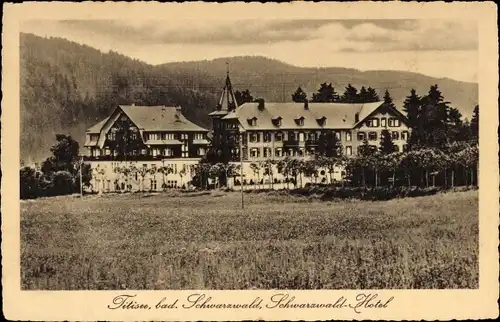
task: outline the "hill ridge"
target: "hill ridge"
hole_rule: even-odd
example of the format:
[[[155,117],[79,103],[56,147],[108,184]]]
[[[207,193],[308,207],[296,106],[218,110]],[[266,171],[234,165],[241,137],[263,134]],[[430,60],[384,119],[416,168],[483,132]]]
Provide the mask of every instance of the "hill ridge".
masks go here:
[[[116,104],[131,104],[158,105],[177,104],[183,106],[183,112],[189,120],[201,126],[211,128],[211,122],[208,113],[213,110],[224,83],[227,67],[225,61],[229,61],[231,79],[235,90],[249,89],[253,96],[276,102],[291,101],[291,95],[300,85],[311,97],[322,82],[331,82],[340,95],[346,85],[351,84],[359,89],[362,85],[378,88],[379,97],[383,95],[382,88],[389,88],[398,109],[413,87],[419,95],[425,95],[431,85],[438,84],[446,100],[459,109],[465,117],[470,117],[477,102],[478,84],[437,78],[405,71],[360,71],[356,69],[339,67],[298,67],[279,60],[258,55],[215,58],[211,60],[171,63],[152,65],[113,51],[107,52],[58,37],[41,37],[25,33],[20,35],[20,65],[21,131],[21,160],[28,162],[38,162],[50,154],[49,150],[54,142],[56,133],[69,133],[83,146],[85,130],[104,118]]]

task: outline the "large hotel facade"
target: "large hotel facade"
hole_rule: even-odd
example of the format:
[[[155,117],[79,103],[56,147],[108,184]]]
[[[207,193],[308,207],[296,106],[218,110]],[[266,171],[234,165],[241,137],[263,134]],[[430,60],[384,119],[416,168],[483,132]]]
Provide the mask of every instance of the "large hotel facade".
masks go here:
[[[314,157],[322,133],[331,132],[341,144],[345,156],[358,154],[358,148],[366,139],[373,148],[378,148],[382,130],[389,130],[397,149],[404,150],[409,133],[406,117],[396,109],[381,102],[358,104],[320,103],[275,103],[262,101],[237,105],[230,78],[228,74],[216,109],[208,115],[213,119],[213,132],[211,146],[206,138],[209,131],[189,121],[183,116],[179,107],[153,106],[117,106],[110,116],[87,130],[86,146],[89,153],[87,160],[93,168],[92,188],[97,191],[112,191],[128,189],[144,189],[146,179],[148,190],[160,190],[164,187],[186,187],[192,179],[192,165],[197,164],[210,148],[222,161],[243,164],[243,183],[265,181],[262,171],[257,173],[251,164],[270,159],[278,160],[288,156],[305,159]],[[342,179],[342,169],[336,168],[331,176],[325,168],[319,171],[319,182]],[[273,172],[274,181],[282,182],[286,180],[278,172],[275,165]],[[125,169],[131,166],[141,170],[129,175]],[[165,165],[172,170],[166,175],[154,169],[164,169]],[[233,186],[234,182],[229,180],[228,185]]]
[[[358,148],[366,139],[374,150],[379,147],[382,130],[389,130],[397,150],[402,151],[406,149],[406,142],[409,136],[409,130],[406,117],[396,109],[382,102],[367,103],[359,104],[294,102],[278,103],[261,101],[237,105],[230,80],[228,75],[216,110],[209,114],[213,121],[213,150],[230,162],[237,162],[242,154],[244,173],[252,177],[251,163],[270,159],[279,160],[288,156],[303,159],[313,158],[319,146],[321,135],[330,131],[342,146],[344,156],[351,156],[358,153]],[[319,179],[323,182],[329,182],[331,177],[324,168]],[[342,168],[336,168],[332,177],[336,180],[342,180]],[[273,177],[281,180],[275,166]],[[257,176],[263,178],[262,173]]]
[[[170,106],[150,106],[120,105],[115,108],[110,116],[87,130],[85,146],[89,152],[85,160],[91,166],[93,177],[91,181],[93,191],[104,192],[122,190],[135,190],[144,189],[157,191],[165,187],[179,187],[186,186],[191,176],[192,168],[207,152],[209,143],[207,139],[208,130],[197,125],[185,118],[180,107]],[[162,170],[171,169],[167,172]]]

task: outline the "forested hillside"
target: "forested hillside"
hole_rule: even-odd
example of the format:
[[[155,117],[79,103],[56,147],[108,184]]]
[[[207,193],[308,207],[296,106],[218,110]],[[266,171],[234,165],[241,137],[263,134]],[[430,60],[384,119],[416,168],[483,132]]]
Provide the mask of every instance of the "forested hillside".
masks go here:
[[[241,57],[223,58],[207,61],[169,63],[159,66],[167,74],[178,82],[201,89],[210,90],[221,87],[220,76],[225,73],[228,61],[234,87],[239,90],[249,89],[254,97],[262,97],[270,101],[291,101],[291,94],[300,86],[308,94],[308,98],[312,99],[312,94],[318,90],[320,84],[326,82],[332,84],[338,94],[342,94],[346,86],[351,85],[359,90],[362,86],[375,88],[381,97],[387,88],[400,110],[405,97],[409,95],[412,88],[420,95],[426,95],[431,85],[438,84],[445,98],[450,101],[452,106],[458,108],[465,117],[470,119],[474,108],[478,103],[478,84],[457,81],[446,78],[439,79],[415,73],[400,71],[360,71],[355,69],[335,67],[323,68],[305,68],[293,66],[276,60],[258,56]],[[332,64],[342,65],[342,62],[336,61],[332,58]]]
[[[50,154],[50,148],[54,142],[56,133],[70,133],[83,146],[85,129],[105,117],[118,104],[150,104],[161,105],[180,104],[187,118],[203,126],[209,126],[208,113],[215,104],[215,96],[180,86],[160,70],[150,65],[113,52],[103,53],[90,47],[55,38],[43,38],[27,34],[21,34],[20,45],[20,88],[21,110],[21,160],[27,163],[39,161]]]
[[[372,86],[381,97],[388,88],[397,108],[401,109],[403,100],[414,87],[419,95],[425,95],[431,85],[438,84],[441,91],[452,106],[457,108],[469,119],[478,100],[477,84],[460,82],[447,79],[439,79],[409,72],[387,71],[362,72],[354,69],[338,68],[301,68],[263,57],[242,57],[224,58],[208,61],[172,63],[154,66],[127,57],[114,52],[104,53],[93,48],[57,38],[44,38],[21,33],[20,44],[21,151],[21,160],[27,163],[39,162],[50,154],[50,147],[54,144],[56,132],[70,134],[83,146],[85,129],[106,116],[118,104],[180,104],[187,118],[200,125],[210,128],[209,112],[215,107],[217,96],[222,88],[228,61],[234,88],[241,91],[249,89],[254,98],[261,97],[269,101],[291,101],[291,94],[300,86],[307,92],[309,99],[318,89],[320,84],[326,82],[331,83],[340,95],[348,84],[358,88]]]

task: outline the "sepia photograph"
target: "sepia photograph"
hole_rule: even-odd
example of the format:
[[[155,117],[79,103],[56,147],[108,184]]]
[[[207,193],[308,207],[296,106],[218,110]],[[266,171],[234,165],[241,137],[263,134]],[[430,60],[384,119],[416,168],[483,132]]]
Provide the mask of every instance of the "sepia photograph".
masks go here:
[[[243,17],[236,19],[221,12],[214,16],[200,15],[199,19],[142,15],[140,19],[90,16],[49,19],[34,17],[20,21],[18,37],[19,127],[19,285],[21,291],[121,291],[108,298],[107,309],[140,309],[143,304],[130,291],[203,290],[207,292],[227,290],[359,290],[358,304],[332,297],[327,307],[386,308],[396,297],[381,296],[373,290],[480,290],[480,261],[479,162],[480,76],[479,21],[470,19],[419,17],[399,18],[335,18],[290,15]],[[286,293],[276,293],[260,304],[256,298],[249,307],[291,307],[300,300]],[[178,301],[193,307],[210,307],[216,300],[201,292]],[[177,305],[166,297],[155,306]],[[481,105],[481,113],[496,106]]]

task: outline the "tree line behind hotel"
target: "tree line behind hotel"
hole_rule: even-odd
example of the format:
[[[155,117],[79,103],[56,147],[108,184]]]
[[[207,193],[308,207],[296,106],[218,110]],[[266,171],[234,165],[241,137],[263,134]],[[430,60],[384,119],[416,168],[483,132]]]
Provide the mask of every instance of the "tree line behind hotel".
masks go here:
[[[348,84],[343,95],[337,95],[331,84],[323,83],[310,101],[300,87],[292,95],[293,104],[278,106],[253,98],[249,91],[233,91],[228,75],[217,107],[211,115],[215,115],[212,136],[208,138],[203,130],[190,137],[185,157],[194,161],[177,164],[168,161],[177,156],[164,153],[184,153],[184,140],[167,152],[172,142],[154,137],[161,144],[154,157],[162,162],[145,166],[130,160],[143,161],[153,150],[149,144],[145,155],[141,155],[141,149],[130,149],[136,142],[129,140],[130,144],[119,141],[107,155],[89,155],[86,162],[79,155],[79,144],[68,135],[56,135],[57,142],[51,150],[53,155],[45,160],[39,168],[21,167],[21,199],[81,192],[80,180],[85,190],[126,192],[131,191],[164,191],[175,187],[183,189],[209,189],[229,186],[233,189],[263,189],[311,187],[325,185],[337,190],[359,190],[363,191],[404,189],[446,189],[457,186],[478,186],[478,140],[479,106],[475,107],[471,121],[463,120],[459,111],[446,102],[437,85],[431,86],[427,95],[419,96],[413,89],[401,107],[405,114],[400,116],[387,89],[382,101],[365,115],[364,108],[380,100],[374,88],[358,90]],[[263,125],[262,115],[267,115],[275,129],[283,125],[281,114],[286,115],[288,111],[283,111],[287,106],[304,112],[308,118],[317,118],[314,124],[319,130],[306,132],[299,140],[300,127],[306,125],[301,115],[294,115],[293,132],[288,128],[282,130],[288,140],[281,143],[273,135],[272,144],[281,144],[266,155],[264,142],[251,142],[253,129]],[[338,130],[326,129],[325,122],[332,123],[335,116],[346,117],[348,113],[324,117],[322,106],[329,103],[338,105],[343,103],[358,109],[353,115],[353,125],[363,116],[362,127],[376,127],[370,117],[382,111],[382,118],[375,118],[378,132],[352,131],[350,126]],[[399,120],[407,131],[391,131],[391,119]],[[240,178],[240,154],[243,153],[245,177]],[[114,181],[106,187],[105,183],[110,171],[114,173]],[[256,155],[249,148],[252,144],[263,152]],[[249,117],[244,111],[251,111],[259,117]],[[112,164],[112,168],[100,167],[102,163]],[[193,145],[194,136],[202,140]],[[135,180],[138,184],[134,190],[131,182]],[[265,141],[265,134],[261,134],[259,141]],[[369,133],[376,133],[374,140]],[[123,128],[118,136],[124,136]]]

